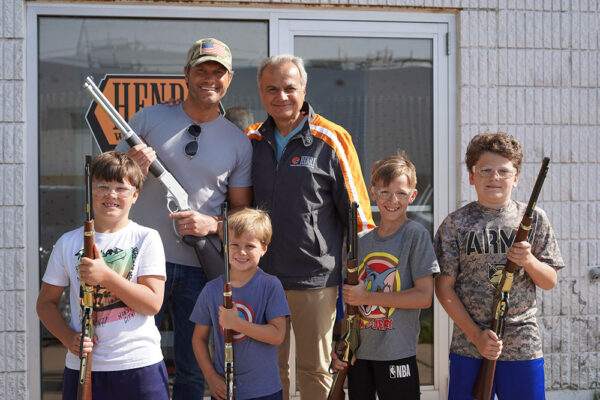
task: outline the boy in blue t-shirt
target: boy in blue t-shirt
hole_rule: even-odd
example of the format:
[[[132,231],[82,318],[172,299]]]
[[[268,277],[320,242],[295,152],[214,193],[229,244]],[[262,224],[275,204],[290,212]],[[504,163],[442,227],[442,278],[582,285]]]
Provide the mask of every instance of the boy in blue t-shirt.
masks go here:
[[[282,285],[277,278],[262,271],[258,266],[260,258],[265,254],[272,235],[271,223],[267,214],[259,210],[247,208],[237,212],[229,217],[229,260],[231,268],[230,281],[232,287],[233,309],[224,309],[223,304],[224,276],[211,280],[201,292],[190,318],[196,324],[192,341],[195,356],[210,388],[213,398],[220,400],[226,397],[226,387],[223,375],[224,367],[224,343],[223,328],[234,330],[234,399],[239,400],[276,400],[284,398],[278,369],[277,346],[283,341],[289,310]],[[214,336],[215,352],[211,362],[208,345],[211,327]]]

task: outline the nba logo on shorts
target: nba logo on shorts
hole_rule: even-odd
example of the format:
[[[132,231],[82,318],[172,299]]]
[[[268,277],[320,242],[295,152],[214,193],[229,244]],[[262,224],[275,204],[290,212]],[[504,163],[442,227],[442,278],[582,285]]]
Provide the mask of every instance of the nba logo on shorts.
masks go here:
[[[407,364],[405,365],[390,365],[389,367],[390,375],[390,379],[402,378],[409,377],[411,376],[410,369],[409,365]]]

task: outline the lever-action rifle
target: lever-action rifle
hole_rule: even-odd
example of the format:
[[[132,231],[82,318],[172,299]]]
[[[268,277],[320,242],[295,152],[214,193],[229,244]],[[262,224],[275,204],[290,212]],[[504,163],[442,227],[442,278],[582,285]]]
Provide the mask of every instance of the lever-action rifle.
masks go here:
[[[345,332],[341,339],[337,342],[335,351],[339,359],[348,365],[344,368],[334,373],[332,386],[328,395],[327,400],[345,400],[345,394],[343,386],[347,376],[350,363],[355,352],[359,345],[359,319],[360,317],[358,307],[346,304],[345,321]],[[358,266],[357,253],[358,231],[357,216],[358,202],[352,202],[349,212],[347,240],[348,244],[347,255],[347,274],[345,283],[349,285],[357,285],[359,280],[358,277]],[[330,365],[330,373],[332,369]]]
[[[510,260],[507,260],[495,293],[493,303],[491,329],[499,338],[503,335],[504,323],[509,307],[509,295],[513,283],[514,275],[517,265]],[[543,162],[526,209],[513,243],[518,242],[526,241],[532,224],[533,214],[534,209],[548,171],[549,157],[544,157]],[[471,395],[477,400],[490,400],[494,379],[496,364],[496,360],[490,360],[483,357]]]
[[[224,307],[227,309],[232,309],[233,307],[231,283],[230,282],[229,253],[228,226],[228,203],[224,202],[222,205],[222,219],[223,241],[224,282],[223,293],[223,297]],[[227,393],[226,394],[226,399],[229,400],[233,397],[234,371],[233,348],[233,330],[223,328],[224,340],[224,373]]]
[[[81,282],[80,291],[82,315],[82,320],[81,324],[82,328],[79,353],[80,363],[80,372],[77,397],[78,400],[92,400],[92,380],[91,376],[92,368],[92,360],[93,352],[83,356],[83,352],[84,338],[89,338],[93,341],[94,332],[93,317],[93,305],[94,301],[93,297],[94,291],[93,286],[89,285],[85,282]],[[83,231],[84,239],[84,252],[83,256],[94,259],[94,225],[92,203],[91,170],[91,156],[87,155],[85,159],[85,198],[86,218]]]
[[[177,180],[167,169],[164,165],[161,160],[157,158],[149,167],[150,173],[156,177],[166,191],[166,206],[169,212],[172,213],[191,210],[188,201],[188,194],[181,184]],[[126,141],[131,147],[143,143],[139,136],[132,129],[95,84],[91,76],[88,76],[85,80],[83,87],[98,105],[106,112],[108,116],[115,125],[123,134]],[[199,262],[205,271],[209,280],[219,276],[220,272],[210,268],[213,264],[212,260],[218,260],[219,255],[217,249],[204,237],[199,237],[191,235],[186,235],[182,237],[183,242],[193,247]],[[176,235],[180,237],[177,227],[177,222],[173,219],[173,228]]]

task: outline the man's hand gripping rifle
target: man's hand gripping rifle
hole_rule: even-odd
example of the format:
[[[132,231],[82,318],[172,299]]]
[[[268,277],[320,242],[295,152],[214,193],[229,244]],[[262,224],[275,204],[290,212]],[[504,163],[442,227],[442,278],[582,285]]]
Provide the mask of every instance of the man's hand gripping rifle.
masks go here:
[[[499,338],[503,335],[504,323],[509,307],[509,297],[517,265],[513,261],[507,260],[495,293],[493,303],[491,329]],[[533,214],[540,192],[548,171],[549,158],[545,156],[528,204],[513,243],[526,241],[532,224]],[[494,379],[496,364],[496,360],[491,360],[483,358],[471,395],[477,400],[490,400]]]
[[[83,354],[84,340],[86,337],[93,341],[94,334],[93,313],[94,297],[93,299],[94,287],[81,281],[80,291],[82,315],[81,327],[82,328],[79,353],[80,363],[80,372],[77,397],[78,400],[92,400],[92,380],[91,376],[92,368],[92,357],[93,353]],[[92,203],[91,170],[91,156],[86,156],[85,171],[85,188],[86,196],[85,200],[86,216],[83,233],[84,237],[84,257],[94,259],[94,225]]]
[[[348,373],[349,366],[355,352],[359,345],[359,314],[358,307],[346,304],[345,321],[345,329],[344,334],[335,347],[335,351],[339,359],[347,364],[345,368],[334,373],[332,386],[328,395],[327,400],[341,400],[345,399],[345,395],[343,387]],[[352,202],[349,212],[347,240],[348,244],[347,275],[345,283],[349,285],[357,285],[359,280],[358,275],[357,245],[358,238],[357,217],[358,202]],[[332,369],[330,365],[330,373]]]
[[[181,184],[177,180],[167,169],[164,165],[161,160],[157,158],[150,166],[149,170],[158,180],[166,191],[166,207],[170,213],[174,213],[178,212],[191,210],[188,201],[188,194]],[[95,84],[92,77],[88,76],[83,85],[84,88],[97,104],[104,110],[115,125],[122,133],[126,141],[131,147],[143,143],[139,136],[132,129]],[[194,248],[196,255],[201,266],[206,269],[207,267],[203,260],[206,258],[210,259],[211,255],[204,256],[203,252],[210,251],[211,246],[204,242],[205,238],[188,235],[182,237],[183,242]],[[173,220],[173,228],[176,235],[181,237],[178,231],[176,220]]]

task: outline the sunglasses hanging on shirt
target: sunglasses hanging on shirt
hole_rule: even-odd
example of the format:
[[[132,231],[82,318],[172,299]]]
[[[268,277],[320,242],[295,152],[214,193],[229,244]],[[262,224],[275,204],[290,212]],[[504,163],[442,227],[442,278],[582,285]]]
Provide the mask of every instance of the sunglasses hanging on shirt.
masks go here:
[[[184,149],[185,154],[191,159],[197,154],[199,146],[198,142],[198,138],[201,133],[201,126],[193,124],[188,127],[187,132],[193,139],[191,142],[187,143]]]

